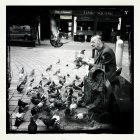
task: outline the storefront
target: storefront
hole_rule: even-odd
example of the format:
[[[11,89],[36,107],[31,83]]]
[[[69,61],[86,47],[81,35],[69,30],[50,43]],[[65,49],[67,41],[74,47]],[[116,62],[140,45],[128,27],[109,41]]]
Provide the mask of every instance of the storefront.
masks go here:
[[[64,36],[65,37],[67,37],[65,38],[72,36],[73,29],[72,18],[73,18],[72,15],[72,10],[55,10],[54,9],[53,14],[55,14],[56,17],[57,15],[57,21],[58,25],[57,25],[61,33],[62,32]]]
[[[112,41],[112,35],[116,35],[118,29],[118,25],[125,39],[128,39],[128,37],[127,37],[129,33],[130,23],[127,19],[131,19],[128,17],[130,10],[129,12],[129,7],[128,9],[112,8],[98,8],[100,7],[92,8],[90,6],[89,10],[85,10],[80,7],[80,9],[75,10],[74,8],[71,10],[53,10],[53,13],[57,18],[58,27],[62,33],[63,32],[65,35],[72,36],[76,42],[76,40],[83,41],[90,41],[91,36],[96,35],[96,34],[101,35],[103,40],[106,41]],[[121,19],[121,24],[120,21],[120,17]]]
[[[112,28],[115,32],[117,30],[117,26],[119,21],[118,18],[122,15],[119,12],[106,10],[76,10],[78,11],[73,11],[74,21],[74,28],[73,35],[76,36],[83,35],[85,36],[85,40],[89,41],[91,36],[96,34],[101,35],[104,41],[110,41],[110,39]]]

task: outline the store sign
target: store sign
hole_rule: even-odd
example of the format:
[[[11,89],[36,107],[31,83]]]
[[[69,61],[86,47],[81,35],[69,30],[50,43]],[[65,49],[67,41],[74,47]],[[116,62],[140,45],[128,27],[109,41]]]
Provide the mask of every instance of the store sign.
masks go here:
[[[104,16],[113,16],[114,14],[114,12],[113,11],[109,11],[95,10],[77,10],[79,11],[74,11],[73,14],[82,15],[91,15]]]
[[[94,21],[95,20],[94,17],[88,16],[79,16],[78,18],[77,16],[77,21]]]
[[[84,15],[93,15],[97,12],[93,11],[86,11],[88,10],[84,11],[86,10],[83,11]]]
[[[60,19],[72,19],[72,16],[64,15],[60,15]]]
[[[54,10],[54,14],[72,14],[72,10]]]

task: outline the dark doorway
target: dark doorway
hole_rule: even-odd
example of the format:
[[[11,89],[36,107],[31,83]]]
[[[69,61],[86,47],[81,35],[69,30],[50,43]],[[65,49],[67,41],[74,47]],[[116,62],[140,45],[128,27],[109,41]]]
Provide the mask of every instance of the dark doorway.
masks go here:
[[[43,15],[42,17],[41,15],[41,40],[48,39],[50,38],[50,19],[47,15]]]
[[[61,32],[68,33],[68,22],[66,21],[61,20],[60,22],[60,26]]]
[[[97,31],[101,31],[102,33],[102,40],[105,41],[110,41],[111,37],[111,35],[112,27],[115,31],[117,27],[117,24],[113,22],[98,22],[97,25]]]

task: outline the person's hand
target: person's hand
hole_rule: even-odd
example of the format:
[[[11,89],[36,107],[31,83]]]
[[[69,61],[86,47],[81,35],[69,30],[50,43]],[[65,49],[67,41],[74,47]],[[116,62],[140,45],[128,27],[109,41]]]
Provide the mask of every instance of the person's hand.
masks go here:
[[[94,63],[94,59],[93,58],[89,58],[88,63],[89,65],[93,65]]]
[[[88,65],[88,60],[87,59],[83,59],[82,62],[84,64]]]
[[[90,58],[88,59],[83,59],[82,62],[83,64],[92,65],[94,64],[94,59]]]
[[[85,107],[89,110],[92,109],[96,107],[94,104],[90,104],[87,106]]]

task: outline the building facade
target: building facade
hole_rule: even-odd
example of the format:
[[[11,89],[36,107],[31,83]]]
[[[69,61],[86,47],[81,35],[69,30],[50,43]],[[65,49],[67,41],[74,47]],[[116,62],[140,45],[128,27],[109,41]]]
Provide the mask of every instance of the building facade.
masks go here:
[[[76,9],[70,10],[52,10],[51,14],[55,15],[58,26],[61,32],[68,35],[68,37],[72,37],[71,36],[76,40],[78,40],[89,41],[91,36],[96,34],[101,35],[103,40],[106,41],[111,41],[113,35],[116,35],[118,30],[119,30],[124,33],[123,34],[124,39],[126,40],[128,39],[128,35],[130,31],[130,26],[131,26],[129,14],[130,14],[130,10],[125,8],[121,10],[120,10],[117,8],[91,8],[83,10],[79,9],[75,10]]]

